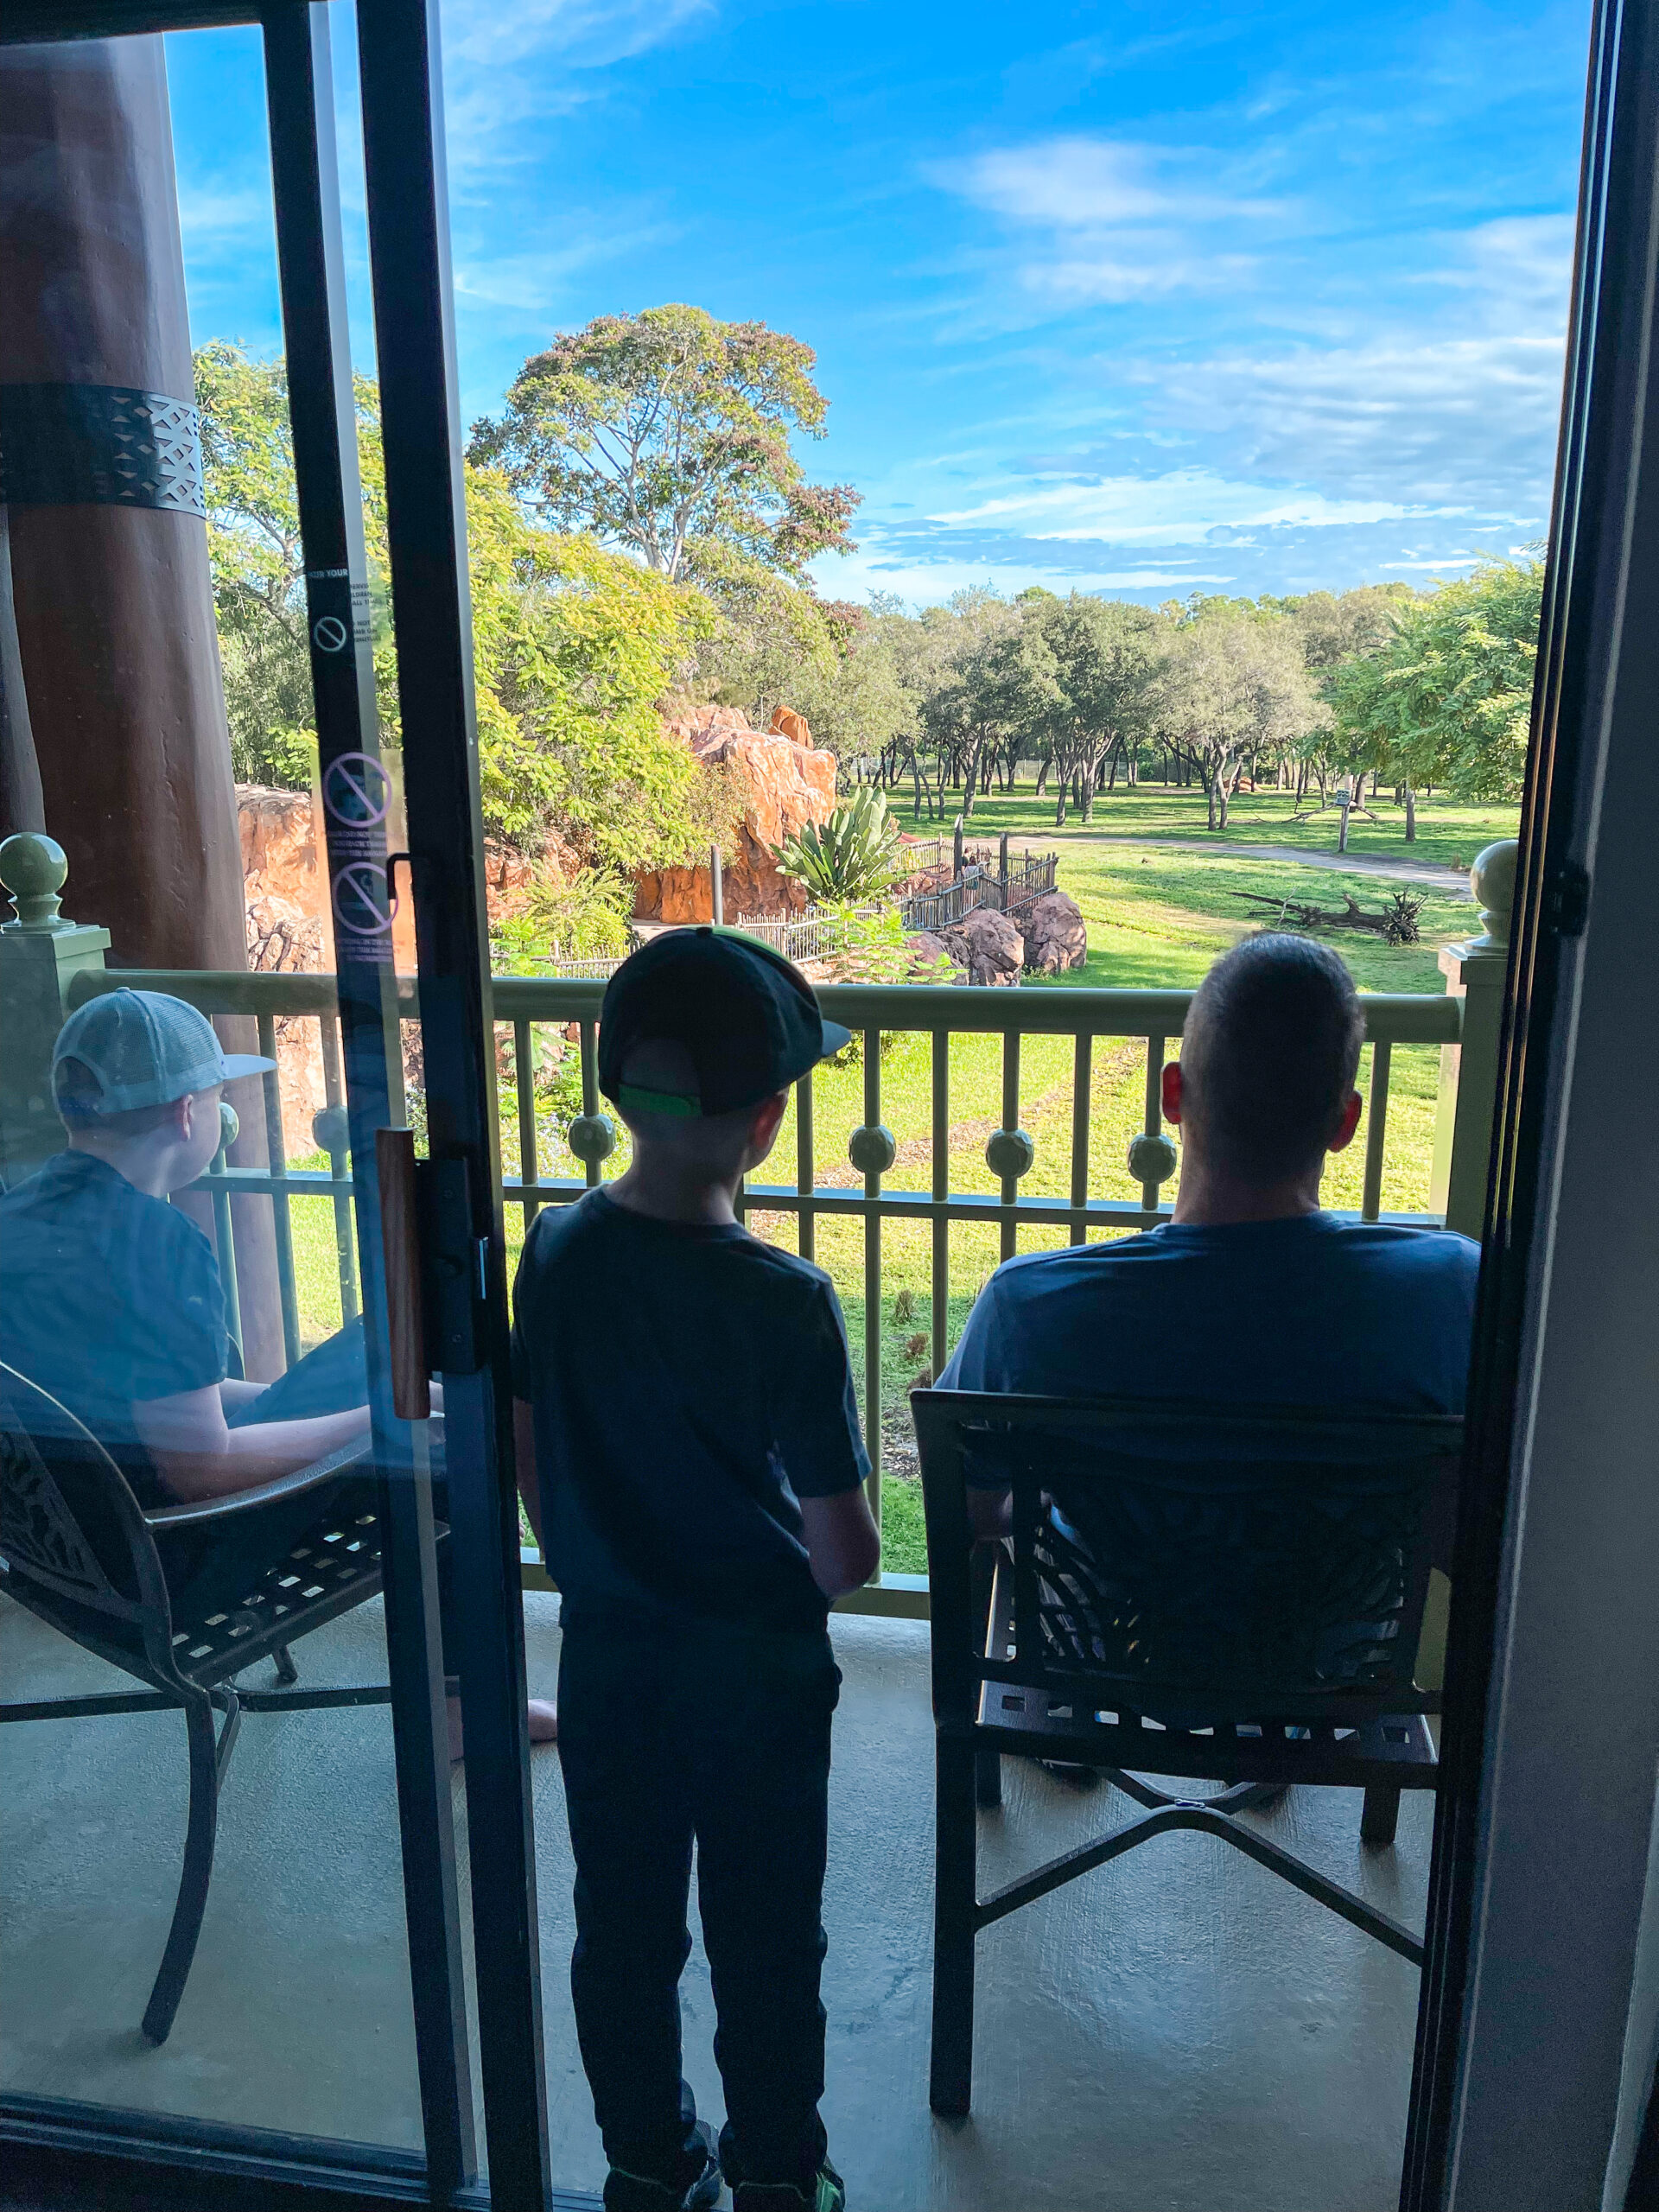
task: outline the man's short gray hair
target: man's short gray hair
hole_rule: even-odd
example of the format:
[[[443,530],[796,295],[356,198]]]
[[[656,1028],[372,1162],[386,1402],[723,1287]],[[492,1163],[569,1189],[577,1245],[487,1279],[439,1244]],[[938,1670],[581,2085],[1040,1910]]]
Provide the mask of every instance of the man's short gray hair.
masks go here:
[[[1192,1001],[1183,1035],[1184,1119],[1194,1125],[1208,1154],[1232,1173],[1263,1184],[1281,1182],[1313,1166],[1327,1147],[1355,1082],[1365,1022],[1351,976],[1336,951],[1300,936],[1266,932],[1247,939],[1212,966]]]

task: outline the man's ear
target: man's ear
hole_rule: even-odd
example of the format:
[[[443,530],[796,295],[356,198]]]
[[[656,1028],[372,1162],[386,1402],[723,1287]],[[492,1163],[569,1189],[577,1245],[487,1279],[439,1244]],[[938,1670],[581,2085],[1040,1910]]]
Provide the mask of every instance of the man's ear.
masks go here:
[[[1338,1122],[1335,1133],[1328,1141],[1326,1149],[1332,1153],[1340,1152],[1347,1147],[1354,1137],[1361,1115],[1363,1102],[1357,1091],[1351,1091],[1346,1098]]]
[[[1166,1064],[1162,1070],[1160,1085],[1162,1109],[1165,1118],[1173,1124],[1179,1125],[1182,1118],[1183,1097],[1183,1080],[1180,1063],[1177,1061]]]

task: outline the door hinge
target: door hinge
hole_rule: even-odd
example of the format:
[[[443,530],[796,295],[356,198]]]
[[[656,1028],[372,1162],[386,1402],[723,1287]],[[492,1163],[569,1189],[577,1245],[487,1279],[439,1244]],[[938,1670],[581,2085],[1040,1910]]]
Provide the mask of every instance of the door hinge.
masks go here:
[[[1551,874],[1546,886],[1542,917],[1544,926],[1560,937],[1575,937],[1581,934],[1586,925],[1591,885],[1589,874],[1577,861],[1562,861]]]

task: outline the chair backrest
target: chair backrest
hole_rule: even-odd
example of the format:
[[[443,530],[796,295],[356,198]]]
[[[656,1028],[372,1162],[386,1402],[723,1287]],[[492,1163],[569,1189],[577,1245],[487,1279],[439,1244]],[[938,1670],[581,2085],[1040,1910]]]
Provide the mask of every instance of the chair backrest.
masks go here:
[[[111,1455],[67,1408],[17,1370],[0,1363],[0,1554],[6,1565],[6,1586],[33,1611],[80,1643],[111,1656],[144,1654],[156,1660],[168,1649],[170,1621],[165,1580],[152,1535],[130,1488]]]
[[[913,1397],[926,1503],[938,1692],[957,1705],[984,1680],[1025,1683],[1180,1722],[1407,1711],[1425,1707],[1411,1680],[1431,1565],[1431,1499],[1454,1479],[1463,1433],[1459,1419],[1356,1410],[919,1392]],[[1014,1632],[987,1658],[969,1601],[969,1484],[1010,1491]]]

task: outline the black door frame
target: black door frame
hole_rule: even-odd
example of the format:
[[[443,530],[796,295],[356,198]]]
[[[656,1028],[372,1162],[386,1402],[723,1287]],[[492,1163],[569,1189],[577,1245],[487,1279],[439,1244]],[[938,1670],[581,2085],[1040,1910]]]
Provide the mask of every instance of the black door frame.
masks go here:
[[[375,2147],[313,2140],[22,2097],[0,2098],[0,2139],[10,2147],[0,2202],[153,2202],[158,2167],[168,2168],[169,2202],[225,2206],[445,2202],[538,2212],[553,2202],[548,2158],[506,1313],[435,0],[357,0],[394,599],[433,1159],[459,1195],[454,1255],[474,1285],[468,1348],[445,1369],[451,1508],[467,1673],[463,1683],[480,2048],[492,2191],[473,2183],[465,2140],[468,2101],[449,1867],[423,1745],[434,1735],[436,1698],[429,1584],[416,1574],[399,1630],[404,1691],[395,1711],[421,2076],[430,2162]],[[1520,868],[1451,1626],[1440,1795],[1402,2212],[1432,2212],[1443,2202],[1475,1887],[1475,1859],[1494,1637],[1499,1613],[1517,1382],[1518,1318],[1541,1185],[1546,1060],[1563,944],[1586,891],[1575,861],[1573,797],[1586,727],[1601,677],[1596,595],[1607,587],[1602,535],[1633,465],[1620,355],[1651,317],[1643,276],[1624,244],[1642,226],[1631,221],[1653,180],[1643,171],[1659,72],[1646,73],[1655,0],[1596,0],[1566,391]],[[256,23],[264,25],[298,461],[303,435],[316,505],[305,515],[308,563],[361,577],[360,531],[353,558],[348,358],[332,197],[327,0],[7,0],[0,41],[52,41]],[[334,692],[335,728],[372,730],[359,671]],[[411,1561],[430,1535],[404,1529]]]
[[[422,1463],[413,1433],[391,1408],[373,1132],[402,1117],[399,1012],[391,959],[355,959],[342,932],[336,963],[375,1442],[385,1522],[385,1621],[423,2155],[29,2096],[0,2098],[0,2137],[13,2147],[3,2191],[22,2184],[24,2158],[37,2193],[60,2165],[100,2176],[99,2202],[129,2167],[137,2202],[152,2202],[158,2162],[211,2179],[207,2202],[238,2177],[264,2204],[277,2183],[345,2201],[404,2200],[540,2208],[550,2202],[506,1320],[475,742],[471,728],[470,636],[443,206],[435,32],[416,0],[363,4],[365,41],[377,50],[362,83],[378,346],[398,366],[385,399],[385,454],[404,746],[432,1160],[460,1184],[472,1217],[449,1221],[473,1310],[444,1340],[446,1464],[461,1630],[479,2034],[493,2188],[480,2189],[429,1484],[408,1478]],[[327,0],[7,2],[0,39],[8,44],[257,24],[263,33],[279,274],[321,761],[378,749],[336,161]],[[354,640],[349,653],[318,644],[328,617]],[[389,900],[385,851],[372,855]]]

